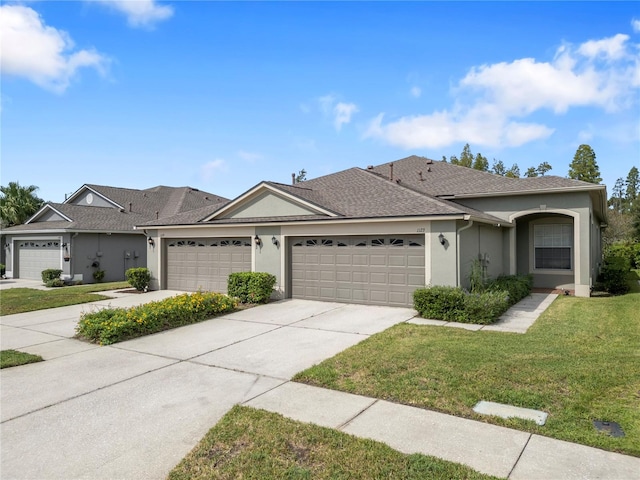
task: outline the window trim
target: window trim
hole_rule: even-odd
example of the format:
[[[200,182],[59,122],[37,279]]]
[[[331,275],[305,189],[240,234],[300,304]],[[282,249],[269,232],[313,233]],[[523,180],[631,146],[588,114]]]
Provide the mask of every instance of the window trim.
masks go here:
[[[533,274],[564,275],[575,274],[575,243],[574,224],[563,219],[565,221],[554,221],[551,219],[545,219],[530,223],[530,242],[529,257],[530,261],[529,272]],[[570,246],[562,246],[558,248],[569,248],[570,252],[569,258],[570,262],[570,268],[536,268],[536,249],[545,247],[536,247],[535,242],[535,231],[537,227],[550,226],[556,226],[561,225],[569,227],[570,235]]]

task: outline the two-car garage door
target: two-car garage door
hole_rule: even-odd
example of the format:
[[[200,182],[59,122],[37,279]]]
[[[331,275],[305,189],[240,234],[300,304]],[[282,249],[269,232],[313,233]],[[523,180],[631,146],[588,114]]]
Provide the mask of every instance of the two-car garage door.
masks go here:
[[[172,290],[195,291],[200,290],[226,293],[228,275],[233,272],[251,271],[251,245],[250,238],[213,238],[191,239],[171,239],[166,242],[167,256],[167,288]]]
[[[412,296],[414,289],[425,286],[425,256],[424,235],[397,235],[391,236],[347,237],[308,237],[291,239],[291,272],[292,294],[294,298],[399,306],[409,306],[413,304]]]

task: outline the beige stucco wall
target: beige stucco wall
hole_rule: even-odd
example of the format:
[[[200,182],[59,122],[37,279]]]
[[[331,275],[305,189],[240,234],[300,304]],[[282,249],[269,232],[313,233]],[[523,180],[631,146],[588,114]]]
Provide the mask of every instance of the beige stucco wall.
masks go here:
[[[523,195],[504,197],[489,197],[473,199],[462,199],[457,202],[472,207],[508,221],[515,221],[517,225],[515,236],[515,252],[516,266],[510,265],[510,269],[519,273],[532,273],[530,266],[530,255],[531,249],[527,221],[523,221],[522,217],[535,214],[541,214],[550,216],[563,215],[574,220],[574,256],[575,262],[573,275],[569,284],[573,284],[578,296],[590,296],[590,288],[595,280],[595,273],[600,257],[599,236],[593,235],[592,224],[592,202],[590,194],[586,192],[565,192],[554,194]],[[563,285],[568,278],[561,278],[556,274],[535,274],[537,286],[548,286]],[[598,245],[592,243],[597,241]]]
[[[259,194],[223,215],[222,218],[254,218],[269,217],[288,216],[316,214],[319,212],[304,207],[285,198],[270,192],[264,192]]]

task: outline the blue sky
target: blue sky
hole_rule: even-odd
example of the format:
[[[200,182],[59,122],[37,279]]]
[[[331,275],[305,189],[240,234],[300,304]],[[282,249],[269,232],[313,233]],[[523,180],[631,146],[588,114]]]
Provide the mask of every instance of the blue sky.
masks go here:
[[[3,2],[0,28],[2,45],[1,114],[1,183],[37,184],[42,199],[59,202],[86,182],[132,188],[191,185],[232,199],[264,179],[289,183],[292,173],[305,168],[309,179],[351,167],[383,163],[416,154],[436,159],[460,154],[465,142],[489,159],[518,165],[522,173],[546,160],[554,168],[548,174],[566,176],[575,151],[582,142],[591,145],[610,195],[614,182],[640,163],[640,5],[636,2],[392,2],[232,2],[125,0]]]

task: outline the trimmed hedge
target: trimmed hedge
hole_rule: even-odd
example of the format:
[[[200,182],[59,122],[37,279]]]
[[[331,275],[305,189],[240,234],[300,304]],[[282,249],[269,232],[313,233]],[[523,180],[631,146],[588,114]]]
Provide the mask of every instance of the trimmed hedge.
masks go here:
[[[494,323],[509,307],[527,296],[531,293],[533,278],[528,276],[501,276],[489,283],[484,291],[477,293],[470,293],[459,287],[434,286],[418,289],[413,293],[414,307],[422,317],[463,323],[486,324]]]
[[[229,275],[228,280],[228,286],[227,291],[230,296],[238,298],[241,303],[266,303],[270,298],[277,278],[271,274],[263,272],[237,272]]]
[[[58,269],[46,269],[41,272],[41,276],[43,283],[47,283],[48,282],[59,278],[63,271],[64,270]]]
[[[512,305],[518,302],[524,298],[530,295],[533,287],[533,275],[508,275],[510,276],[501,275],[487,285],[487,290],[492,292],[499,291],[507,291],[509,296],[509,303]]]
[[[126,270],[125,274],[127,282],[138,291],[143,291],[147,289],[151,280],[151,274],[148,269],[143,267],[137,268],[131,268]]]
[[[48,280],[45,284],[45,286],[49,288],[56,287],[65,287],[65,283],[62,279],[58,278],[54,278],[56,279]]]
[[[416,290],[414,294],[414,307],[422,317],[464,323],[487,324],[495,322],[499,316],[509,308],[508,295],[507,291],[485,291],[481,293],[469,293],[458,287],[433,286]]]
[[[83,314],[76,328],[77,336],[102,345],[106,345],[202,321],[223,313],[233,311],[237,306],[237,302],[232,298],[224,294],[208,292],[198,292],[191,294],[184,294],[130,308],[111,308]]]
[[[626,257],[614,255],[609,255],[605,257],[601,273],[602,284],[604,289],[609,293],[615,295],[628,293],[629,287],[627,280],[627,276],[631,267],[629,259]]]

